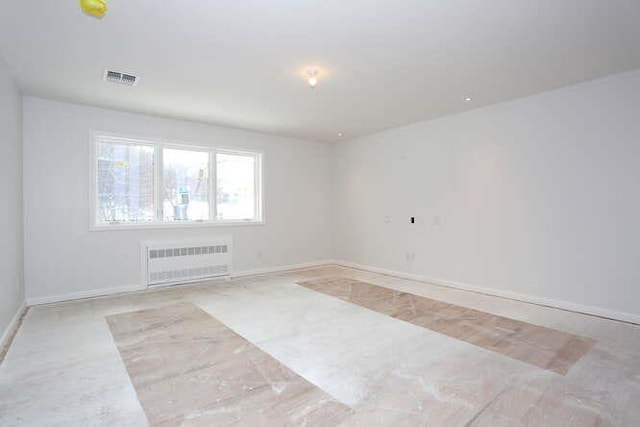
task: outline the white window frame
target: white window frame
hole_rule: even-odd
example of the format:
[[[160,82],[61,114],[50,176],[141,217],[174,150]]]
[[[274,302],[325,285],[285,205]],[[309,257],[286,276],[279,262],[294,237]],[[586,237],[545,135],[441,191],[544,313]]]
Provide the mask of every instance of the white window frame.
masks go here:
[[[264,155],[263,151],[217,146],[206,146],[147,138],[135,138],[100,132],[91,133],[90,154],[89,228],[93,231],[154,229],[204,227],[259,225],[265,225],[264,212],[264,186],[263,169]],[[105,223],[98,222],[98,191],[97,162],[98,146],[100,142],[154,146],[154,200],[156,217],[154,221],[134,223],[123,223],[119,222]],[[209,153],[209,176],[208,181],[210,210],[209,215],[210,220],[194,220],[165,222],[163,210],[163,173],[162,156],[164,148],[205,152]],[[217,153],[253,156],[255,160],[255,210],[253,218],[241,220],[235,219],[217,219],[217,196],[216,157]]]

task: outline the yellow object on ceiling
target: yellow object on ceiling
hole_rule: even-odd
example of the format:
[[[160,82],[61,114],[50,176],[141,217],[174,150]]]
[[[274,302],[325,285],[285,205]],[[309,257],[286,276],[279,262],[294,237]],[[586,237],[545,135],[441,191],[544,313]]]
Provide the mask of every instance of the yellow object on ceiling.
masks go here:
[[[91,16],[98,18],[102,18],[106,13],[108,9],[108,6],[105,0],[79,0],[80,5],[83,12]]]

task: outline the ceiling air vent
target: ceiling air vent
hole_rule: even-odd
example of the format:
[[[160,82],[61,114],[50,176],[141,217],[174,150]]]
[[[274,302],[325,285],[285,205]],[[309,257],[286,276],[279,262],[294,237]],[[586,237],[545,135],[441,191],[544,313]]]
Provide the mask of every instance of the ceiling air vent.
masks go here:
[[[107,70],[104,76],[104,80],[110,82],[117,83],[129,86],[136,86],[138,82],[139,77],[133,75],[120,72],[113,71]]]

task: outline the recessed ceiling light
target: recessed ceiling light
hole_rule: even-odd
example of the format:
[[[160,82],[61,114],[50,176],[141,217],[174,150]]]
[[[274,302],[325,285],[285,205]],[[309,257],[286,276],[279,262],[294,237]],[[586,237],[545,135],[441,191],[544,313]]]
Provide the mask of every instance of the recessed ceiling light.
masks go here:
[[[338,132],[337,136],[339,137],[343,137],[344,135],[344,133],[342,132]]]
[[[465,95],[464,101],[466,102],[470,102],[474,99],[471,96],[467,95],[466,97]]]

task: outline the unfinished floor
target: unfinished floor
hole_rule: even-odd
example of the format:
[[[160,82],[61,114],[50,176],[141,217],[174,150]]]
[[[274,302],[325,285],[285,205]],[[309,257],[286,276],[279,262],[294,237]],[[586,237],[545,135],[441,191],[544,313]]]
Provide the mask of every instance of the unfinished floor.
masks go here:
[[[30,309],[0,369],[0,426],[79,425],[139,426],[152,425],[292,425],[569,426],[640,425],[640,326],[342,267],[326,266],[309,269],[34,307]]]

